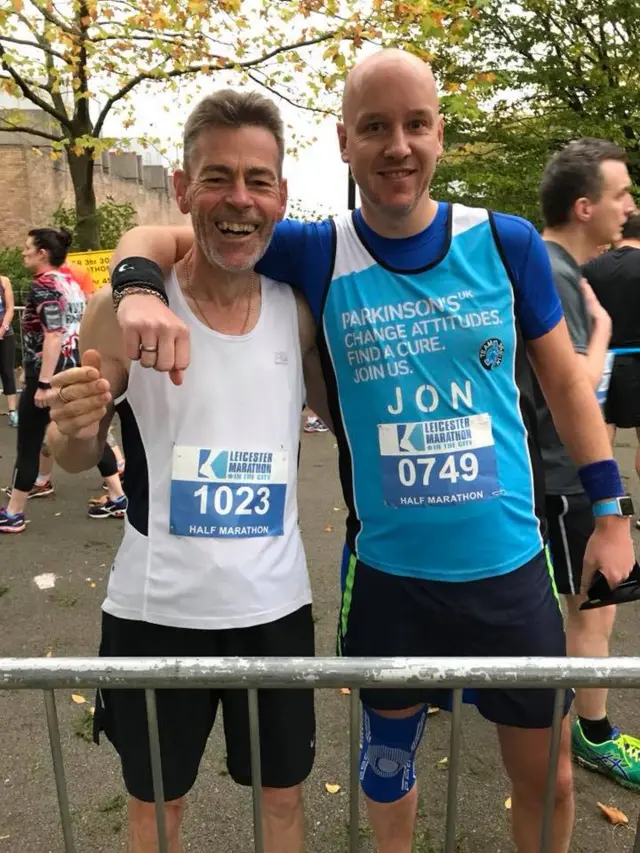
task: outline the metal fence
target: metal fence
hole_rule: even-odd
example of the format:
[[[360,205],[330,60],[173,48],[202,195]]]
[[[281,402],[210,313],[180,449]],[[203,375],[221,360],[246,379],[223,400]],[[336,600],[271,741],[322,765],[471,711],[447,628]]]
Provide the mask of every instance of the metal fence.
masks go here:
[[[463,688],[548,688],[556,690],[540,852],[550,853],[556,772],[558,763],[565,690],[578,687],[640,688],[640,658],[500,658],[120,658],[0,659],[0,689],[37,689],[43,691],[57,794],[66,853],[76,853],[70,813],[55,696],[55,689],[140,688],[145,690],[158,837],[158,853],[168,853],[163,804],[164,800],[155,692],[159,688],[248,689],[255,853],[263,853],[260,747],[257,692],[259,688],[350,688],[350,792],[349,853],[359,851],[359,811],[360,687],[432,687],[453,689],[444,853],[455,853]],[[635,836],[633,853],[640,853],[640,823]]]

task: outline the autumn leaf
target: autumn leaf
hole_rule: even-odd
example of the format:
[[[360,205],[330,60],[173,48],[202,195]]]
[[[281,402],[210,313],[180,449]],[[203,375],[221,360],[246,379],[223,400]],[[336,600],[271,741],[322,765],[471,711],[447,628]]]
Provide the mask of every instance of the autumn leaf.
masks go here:
[[[352,693],[351,692],[350,688],[346,687],[344,687],[340,689],[341,696],[342,695],[349,695]]]
[[[339,784],[327,783],[329,782],[325,783],[325,788],[327,792],[331,794],[335,794],[339,792],[341,790],[341,786]]]
[[[508,797],[505,801],[504,805],[505,809],[510,810],[511,810],[512,806],[512,798]]]
[[[87,702],[86,698],[79,694],[72,694],[71,699],[72,697],[72,701],[76,704],[84,704]]]
[[[334,528],[332,524],[326,524],[324,528],[324,532],[332,532]]]
[[[438,770],[448,770],[448,767],[449,761],[448,757],[444,757],[437,762],[436,766]]]
[[[600,802],[596,804],[611,824],[616,825],[625,825],[629,823],[628,817],[623,812],[617,808],[612,806],[606,806]]]

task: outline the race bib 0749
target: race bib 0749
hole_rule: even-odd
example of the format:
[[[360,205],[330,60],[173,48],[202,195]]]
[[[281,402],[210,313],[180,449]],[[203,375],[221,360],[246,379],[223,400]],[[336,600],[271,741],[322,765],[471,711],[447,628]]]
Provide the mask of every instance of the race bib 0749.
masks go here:
[[[490,416],[486,414],[410,423],[378,424],[381,468],[384,500],[389,505],[396,507],[442,505],[486,500],[498,497],[501,493],[498,476],[497,463]]]
[[[281,536],[284,531],[284,513],[288,473],[288,452],[278,451],[175,446],[173,456],[170,507],[170,533],[179,536],[223,538],[247,538]]]

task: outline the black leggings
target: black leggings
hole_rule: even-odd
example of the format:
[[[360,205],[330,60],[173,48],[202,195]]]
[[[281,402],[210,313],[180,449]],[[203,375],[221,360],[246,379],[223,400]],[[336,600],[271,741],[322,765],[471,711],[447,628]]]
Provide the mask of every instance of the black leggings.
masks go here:
[[[0,380],[2,384],[4,395],[16,395],[15,370],[15,355],[16,347],[14,334],[5,335],[0,341]]]
[[[38,377],[26,377],[25,386],[21,395],[18,408],[19,418],[17,436],[17,454],[13,485],[15,489],[29,493],[37,478],[39,470],[39,455],[50,419],[48,408],[38,408],[34,402],[38,381]]]
[[[38,378],[26,378],[25,387],[20,397],[17,443],[17,458],[14,473],[13,487],[18,490],[28,492],[34,487],[39,471],[39,456],[50,419],[48,408],[38,408],[34,402]],[[102,456],[98,464],[98,469],[103,477],[110,477],[118,472],[117,460],[111,447],[105,444]]]

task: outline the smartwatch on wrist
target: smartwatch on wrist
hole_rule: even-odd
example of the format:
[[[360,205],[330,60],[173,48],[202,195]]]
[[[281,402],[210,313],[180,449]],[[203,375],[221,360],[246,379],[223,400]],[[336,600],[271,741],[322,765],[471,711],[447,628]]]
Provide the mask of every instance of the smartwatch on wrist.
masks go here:
[[[612,498],[595,503],[592,507],[593,514],[595,518],[606,516],[613,516],[630,517],[635,514],[633,502],[630,496]]]
[[[50,381],[42,380],[38,380],[37,387],[40,390],[50,390],[52,386]]]

